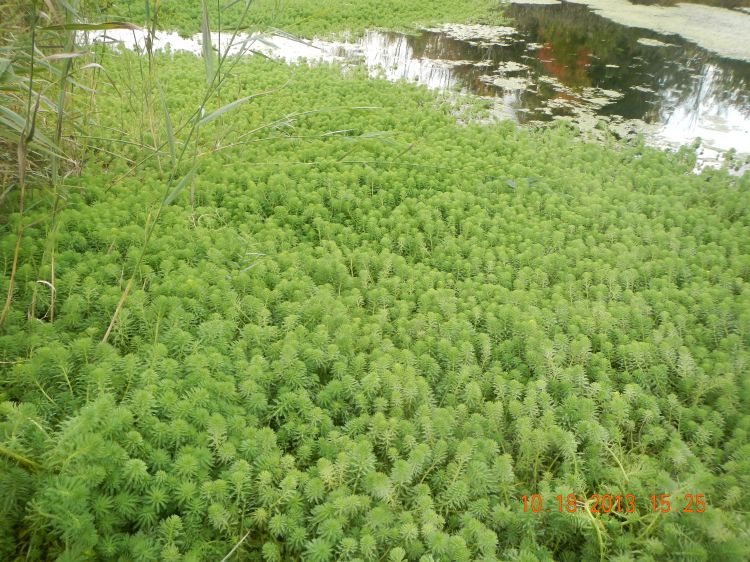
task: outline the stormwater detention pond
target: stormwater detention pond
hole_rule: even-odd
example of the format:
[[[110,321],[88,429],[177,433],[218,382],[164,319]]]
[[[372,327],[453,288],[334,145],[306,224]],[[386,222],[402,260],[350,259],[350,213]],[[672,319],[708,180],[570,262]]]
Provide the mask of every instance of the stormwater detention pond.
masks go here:
[[[530,125],[564,119],[595,135],[606,129],[625,139],[642,132],[649,144],[672,149],[702,139],[698,150],[699,166],[717,166],[728,157],[735,172],[746,169],[750,155],[750,62],[722,57],[679,37],[619,24],[592,11],[587,5],[572,3],[538,3],[509,6],[506,14],[512,18],[515,26],[446,25],[410,35],[392,32],[371,31],[355,42],[300,41],[280,35],[235,38],[230,50],[235,53],[258,52],[290,62],[336,61],[365,64],[373,76],[412,81],[441,92],[471,94],[483,98],[495,117],[512,119],[521,124]],[[201,53],[200,38],[186,39],[170,33],[159,33],[153,47]],[[105,36],[130,48],[143,47],[144,37],[124,31],[107,31]],[[231,36],[226,33],[213,35],[212,43],[223,51]],[[95,40],[107,40],[100,34]]]

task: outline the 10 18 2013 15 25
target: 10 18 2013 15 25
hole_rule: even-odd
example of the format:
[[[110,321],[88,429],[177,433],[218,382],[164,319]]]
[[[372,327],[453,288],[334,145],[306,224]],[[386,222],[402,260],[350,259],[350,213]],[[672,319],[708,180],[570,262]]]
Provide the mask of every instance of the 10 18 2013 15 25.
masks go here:
[[[632,513],[637,511],[637,500],[635,494],[592,494],[587,497],[571,493],[566,495],[560,494],[554,496],[556,511],[574,513],[588,511],[592,513]],[[644,502],[651,512],[661,512],[704,513],[706,509],[705,494],[689,493],[682,495],[673,495],[662,493],[648,496],[648,502]],[[550,507],[545,508],[541,493],[521,496],[523,512],[540,513],[553,511]]]

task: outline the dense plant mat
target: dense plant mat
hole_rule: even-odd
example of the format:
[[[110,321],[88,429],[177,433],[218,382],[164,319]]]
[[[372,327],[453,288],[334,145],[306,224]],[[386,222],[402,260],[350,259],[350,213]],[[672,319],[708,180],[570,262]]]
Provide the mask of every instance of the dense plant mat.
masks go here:
[[[500,14],[501,4],[498,0],[382,0],[375,2],[368,0],[256,0],[246,11],[246,0],[234,2],[207,2],[208,14],[213,28],[232,28],[240,22],[244,25],[264,29],[274,27],[306,37],[325,36],[344,32],[358,34],[369,28],[402,29],[412,29],[417,25],[425,25],[448,22],[467,22],[498,23],[503,20]],[[118,0],[100,8],[105,14],[120,16],[137,23],[154,20],[159,27],[190,35],[200,32],[203,9],[203,0],[163,0],[147,9],[144,0]]]
[[[455,109],[417,87],[368,80],[360,71],[285,66],[254,58],[239,63],[209,112],[236,98],[281,87],[271,95],[247,101],[201,127],[194,161],[181,163],[179,190],[168,182],[169,150],[149,158],[145,143],[164,147],[165,115],[176,125],[199,106],[204,70],[198,58],[157,56],[168,112],[154,102],[151,128],[141,122],[140,77],[133,54],[103,60],[114,85],[99,83],[88,153],[80,174],[67,176],[52,236],[46,190],[30,186],[13,304],[0,338],[0,560],[172,561],[387,560],[748,560],[750,485],[748,342],[750,335],[750,180],[711,170],[694,176],[689,150],[672,155],[638,146],[586,144],[563,126],[536,132],[517,130],[513,124],[456,126]],[[4,295],[16,239],[17,214],[8,215],[0,231]],[[622,512],[594,513],[591,494],[622,495]],[[683,513],[685,494],[703,495],[705,512]],[[576,513],[558,512],[556,495],[581,497]],[[652,510],[650,495],[670,494],[672,511]],[[545,509],[524,512],[521,496],[541,495]],[[170,194],[144,250],[144,237],[167,190]],[[142,256],[132,289],[121,301],[128,279]],[[105,344],[102,340],[119,303],[124,302]],[[637,501],[632,514],[624,509],[628,493]]]

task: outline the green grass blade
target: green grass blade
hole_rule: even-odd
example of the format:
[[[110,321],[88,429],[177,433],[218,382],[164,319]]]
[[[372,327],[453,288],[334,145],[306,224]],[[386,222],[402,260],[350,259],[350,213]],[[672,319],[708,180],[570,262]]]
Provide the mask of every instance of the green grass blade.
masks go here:
[[[199,127],[211,122],[220,117],[226,113],[235,109],[241,105],[255,98],[271,94],[276,92],[285,87],[288,83],[276,88],[241,98],[225,105],[200,119],[197,123],[198,128]]]
[[[236,108],[245,103],[251,99],[256,95],[241,98],[230,103],[225,105],[209,114],[198,121],[197,125],[200,126],[207,124],[215,120],[220,117],[224,114]]]
[[[31,146],[32,150],[51,156],[60,156],[55,147],[51,145],[51,141],[37,132],[34,139],[35,143]],[[13,143],[19,143],[20,134],[16,132],[14,127],[9,123],[7,119],[0,115],[0,138]]]
[[[171,192],[164,200],[164,206],[170,205],[188,183],[192,180],[195,175],[195,167],[185,175]]]
[[[77,18],[78,17],[78,13],[76,9],[67,2],[64,0],[58,0],[58,3],[63,6],[64,9],[72,16]]]
[[[0,82],[10,79],[13,74],[12,62],[10,59],[0,58]]]
[[[224,5],[219,8],[223,11],[227,10],[238,4],[244,0],[234,0]]]
[[[174,132],[169,112],[166,102],[163,90],[159,83],[158,87],[165,120],[165,127],[166,131],[168,148],[169,148],[171,163],[174,170],[176,166],[177,159],[176,154],[176,145]]]

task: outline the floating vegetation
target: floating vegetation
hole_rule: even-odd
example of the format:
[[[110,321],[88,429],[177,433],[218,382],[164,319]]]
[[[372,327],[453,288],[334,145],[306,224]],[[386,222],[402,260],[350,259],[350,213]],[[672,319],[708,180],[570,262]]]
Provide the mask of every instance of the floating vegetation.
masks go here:
[[[536,5],[545,6],[558,5],[562,4],[560,0],[509,0],[509,2],[513,4],[530,5]]]
[[[526,78],[513,76],[508,77],[504,76],[497,76],[489,75],[482,78],[484,81],[505,90],[524,90],[531,84]]]
[[[617,0],[568,0],[572,3],[584,4],[603,17],[625,26],[651,30],[661,34],[676,35],[722,57],[750,62],[750,42],[742,39],[747,36],[750,25],[750,15],[733,10],[693,3],[678,3],[672,6],[665,6],[634,4]],[[709,20],[712,25],[706,25]]]
[[[637,43],[645,46],[660,47],[670,47],[675,45],[661,41],[653,38],[642,37],[637,40]]]
[[[750,560],[750,172],[750,157],[727,150],[721,169],[695,169],[714,147],[697,142],[670,153],[646,147],[643,133],[663,140],[705,131],[726,144],[742,138],[747,98],[742,68],[695,57],[666,66],[662,53],[593,24],[582,34],[540,21],[534,50],[522,32],[464,26],[462,41],[441,31],[412,34],[367,32],[356,41],[299,41],[285,34],[212,35],[210,23],[251,2],[202,3],[169,1],[105,5],[201,26],[200,40],[161,35],[118,21],[80,24],[77,11],[99,4],[46,0],[43,13],[17,11],[0,60],[0,139],[3,184],[0,203],[0,294],[7,295],[0,325],[0,560],[80,562],[377,562]],[[324,32],[373,21],[392,23],[486,7],[485,3],[299,0],[285,17],[310,31],[326,9]],[[77,31],[98,29],[113,39],[124,26],[133,40],[123,49],[78,41]],[[652,125],[626,115],[634,99],[666,113]],[[625,50],[642,62],[641,75],[607,68]],[[277,0],[259,0],[258,22],[276,13]],[[566,4],[537,9],[571,14]],[[457,97],[460,87],[480,95]]]
[[[613,103],[625,95],[621,92],[594,87],[587,87],[582,89],[581,94],[581,99],[588,104],[596,108],[600,108]]]
[[[516,34],[517,30],[512,27],[505,26],[457,24],[444,24],[436,27],[426,28],[425,31],[436,33],[441,33],[453,39],[465,42],[471,45],[483,46],[486,45],[502,45],[507,44],[508,39]]]
[[[527,65],[513,61],[505,61],[497,64],[496,69],[498,72],[505,73],[512,73],[530,69]]]
[[[223,92],[275,92],[221,112],[227,101],[211,101],[182,190],[173,190],[144,254],[144,231],[165,194],[168,114],[175,130],[200,107],[204,65],[193,55],[157,53],[153,59],[168,98],[149,144],[138,144],[141,111],[109,83],[99,85],[96,123],[83,124],[90,152],[79,174],[66,177],[53,250],[49,249],[46,199],[39,189],[28,212],[14,304],[0,335],[0,558],[40,560],[275,560],[452,561],[526,559],[597,560],[631,556],[678,561],[686,551],[730,561],[746,559],[750,467],[741,453],[748,447],[748,284],[750,280],[750,177],[732,178],[721,170],[690,174],[696,155],[687,149],[673,155],[639,146],[587,144],[565,125],[538,131],[519,130],[511,123],[460,127],[432,93],[409,85],[370,80],[364,72],[330,67],[290,67],[257,57],[240,60],[226,80]],[[556,495],[612,494],[637,498],[632,513],[524,512],[521,496],[539,493],[553,507]],[[151,77],[132,72],[136,55],[107,53],[107,71],[114,83],[142,92]],[[705,497],[705,513],[654,513],[650,494]],[[13,251],[17,212],[0,229],[3,256]],[[106,330],[134,265],[134,285],[110,331]],[[50,320],[50,263],[54,254],[55,321]]]
[[[277,0],[253,0],[251,9],[245,10],[250,2],[229,0],[222,4],[220,10],[210,9],[207,14],[211,29],[234,29],[244,13],[243,26],[261,30],[280,29],[311,39],[315,37],[356,37],[370,29],[413,30],[418,27],[453,22],[496,24],[507,23],[499,13],[497,0],[430,0],[429,4],[416,0],[380,0],[376,2],[369,0],[296,0],[284,3]],[[156,3],[130,0],[114,0],[103,4],[103,13],[140,24],[157,18],[160,25],[168,30],[176,30],[187,37],[200,33],[204,0],[160,0]]]

